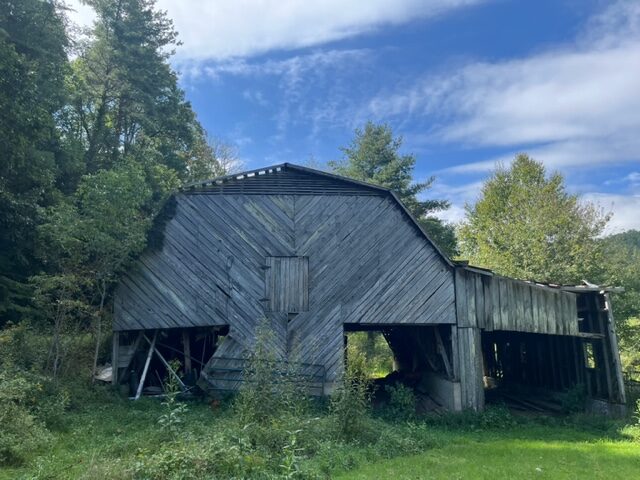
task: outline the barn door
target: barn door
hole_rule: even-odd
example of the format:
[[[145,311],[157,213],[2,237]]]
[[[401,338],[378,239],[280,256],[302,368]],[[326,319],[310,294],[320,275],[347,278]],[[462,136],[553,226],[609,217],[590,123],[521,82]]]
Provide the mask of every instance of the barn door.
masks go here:
[[[308,311],[309,296],[308,291],[309,287],[308,276],[308,257],[267,257],[266,262],[267,269],[265,279],[265,295],[267,302],[267,312],[297,313]]]

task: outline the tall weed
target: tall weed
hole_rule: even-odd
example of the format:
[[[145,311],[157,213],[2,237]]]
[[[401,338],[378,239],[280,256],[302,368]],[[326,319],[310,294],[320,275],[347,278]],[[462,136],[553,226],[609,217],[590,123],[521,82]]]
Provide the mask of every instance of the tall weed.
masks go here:
[[[341,383],[331,400],[331,412],[333,416],[338,434],[346,441],[353,441],[366,433],[370,418],[370,402],[371,398],[370,383],[367,373],[365,356],[361,354],[351,354],[349,358]]]

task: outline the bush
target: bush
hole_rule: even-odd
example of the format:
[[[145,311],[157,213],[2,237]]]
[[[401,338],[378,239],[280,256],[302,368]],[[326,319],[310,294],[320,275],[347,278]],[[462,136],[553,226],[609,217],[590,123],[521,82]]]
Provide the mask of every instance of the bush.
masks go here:
[[[389,396],[389,400],[384,410],[383,415],[390,419],[405,421],[415,417],[416,409],[416,397],[412,389],[400,383],[396,385],[388,385],[384,387]]]
[[[341,384],[331,399],[331,412],[333,416],[338,434],[346,441],[352,441],[366,434],[367,427],[370,419],[369,415],[371,394],[369,389],[370,383],[367,373],[364,355],[351,355],[343,376]]]
[[[515,418],[505,406],[493,405],[486,407],[484,411],[478,412],[469,409],[461,412],[452,412],[439,415],[426,415],[425,422],[431,425],[447,427],[463,430],[487,430],[507,428],[513,426],[517,423]]]
[[[223,436],[216,434],[204,440],[195,441],[185,440],[168,443],[152,452],[144,449],[139,450],[133,469],[133,477],[139,479],[155,479],[162,480],[179,479],[183,480],[209,478],[243,478],[251,474],[258,468],[262,467],[264,462],[249,455],[243,455],[240,448],[236,445],[232,445]]]
[[[29,452],[45,444],[51,439],[43,421],[38,418],[38,414],[46,416],[46,411],[34,400],[40,398],[41,384],[37,383],[18,372],[10,372],[3,369],[0,373],[0,464],[20,464],[25,460]]]
[[[564,413],[575,413],[584,412],[585,410],[587,398],[587,393],[584,385],[577,384],[566,391],[562,397],[561,402],[561,406]]]
[[[291,362],[279,361],[271,351],[272,339],[273,334],[264,320],[257,330],[254,350],[247,358],[243,375],[243,380],[234,404],[234,412],[238,417],[240,421],[246,424],[255,423],[268,426],[275,418],[282,416],[300,416],[308,409],[308,392],[295,363]]]

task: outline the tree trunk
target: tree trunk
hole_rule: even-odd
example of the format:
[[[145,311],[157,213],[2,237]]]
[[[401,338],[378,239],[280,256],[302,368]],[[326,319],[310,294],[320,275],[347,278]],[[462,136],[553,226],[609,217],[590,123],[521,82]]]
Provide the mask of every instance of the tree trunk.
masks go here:
[[[103,279],[100,286],[101,292],[100,291],[101,297],[99,311],[97,312],[96,329],[96,339],[93,363],[91,379],[92,384],[96,383],[95,382],[95,378],[97,371],[97,366],[102,337],[102,319],[104,308],[104,304],[106,296],[106,283]]]

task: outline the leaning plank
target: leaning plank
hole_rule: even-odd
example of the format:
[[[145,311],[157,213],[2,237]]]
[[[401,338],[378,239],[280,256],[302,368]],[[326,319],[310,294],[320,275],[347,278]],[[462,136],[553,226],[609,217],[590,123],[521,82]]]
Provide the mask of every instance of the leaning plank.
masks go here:
[[[156,339],[157,341],[158,330],[155,329],[153,339],[150,343],[150,347],[146,358],[145,363],[136,394],[134,398],[135,400],[139,399],[141,395],[148,370],[149,366],[155,347]],[[145,335],[145,339],[147,338]]]
[[[437,348],[440,355],[443,361],[445,367],[446,373],[448,378],[452,378],[452,371],[451,367],[446,350],[439,331],[437,325],[434,329],[435,336],[437,344]]]
[[[171,374],[175,377],[184,391],[186,389],[186,385],[182,381],[177,374],[166,360],[162,354],[155,348],[155,335],[153,341],[149,340],[144,334],[144,339],[149,343],[151,347],[151,351],[156,354],[161,361],[165,366],[170,374]]]
[[[118,381],[119,349],[119,339],[120,331],[113,331],[112,352],[112,384],[117,386]]]
[[[615,330],[615,326],[613,314],[612,305],[610,298],[609,293],[605,293],[604,296],[605,304],[605,308],[607,312],[607,335],[610,348],[610,352],[612,359],[618,391],[618,396],[617,400],[622,404],[626,404],[626,396],[624,383],[622,373],[622,368],[620,360],[620,355]]]

